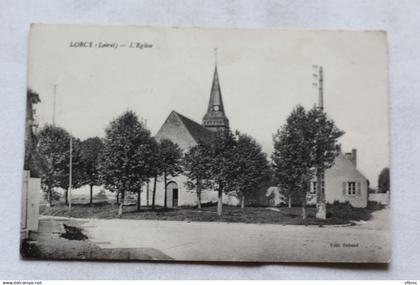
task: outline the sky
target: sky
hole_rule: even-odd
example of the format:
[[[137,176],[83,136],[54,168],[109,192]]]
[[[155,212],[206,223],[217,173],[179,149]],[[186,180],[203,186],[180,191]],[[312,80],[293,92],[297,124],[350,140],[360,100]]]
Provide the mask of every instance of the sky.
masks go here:
[[[36,106],[39,126],[53,121],[54,84],[56,86],[55,123],[81,139],[96,136],[103,137],[105,129],[111,121],[127,110],[132,110],[143,120],[154,136],[172,109],[200,123],[207,109],[215,63],[214,49],[217,48],[217,63],[225,111],[233,130],[237,129],[254,137],[269,156],[273,150],[272,135],[284,124],[287,117],[296,105],[300,104],[309,109],[318,102],[318,91],[313,86],[313,65],[322,65],[324,72],[324,108],[328,115],[345,134],[340,140],[344,153],[356,148],[358,152],[358,169],[376,186],[378,176],[382,168],[389,166],[388,82],[387,41],[385,33],[381,32],[262,29],[159,28],[127,26],[93,26],[47,25],[32,25],[29,46],[28,86],[40,95],[41,103]]]

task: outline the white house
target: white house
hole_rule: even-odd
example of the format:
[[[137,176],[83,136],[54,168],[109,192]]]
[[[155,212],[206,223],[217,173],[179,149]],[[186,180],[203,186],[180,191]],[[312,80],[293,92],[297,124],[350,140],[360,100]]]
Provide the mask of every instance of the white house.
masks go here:
[[[357,168],[357,152],[354,148],[351,153],[343,154],[341,151],[335,159],[333,166],[325,171],[324,181],[322,183],[322,191],[325,191],[325,198],[327,203],[342,202],[349,202],[354,207],[363,208],[367,206],[368,202],[368,180]],[[266,191],[266,196],[271,198],[271,202],[273,205],[286,204],[284,197],[280,194],[280,189],[277,187],[271,187]],[[311,180],[310,191],[307,195],[307,205],[313,205],[316,203],[316,189],[317,185],[316,176]]]
[[[351,153],[344,154],[340,152],[336,158],[332,167],[325,171],[325,181],[322,186],[323,191],[325,191],[325,196],[327,203],[333,203],[334,201],[345,202],[349,202],[354,207],[362,208],[367,207],[368,201],[368,180],[357,168],[357,152],[354,148]],[[315,178],[311,183],[310,194],[315,196],[316,182]]]

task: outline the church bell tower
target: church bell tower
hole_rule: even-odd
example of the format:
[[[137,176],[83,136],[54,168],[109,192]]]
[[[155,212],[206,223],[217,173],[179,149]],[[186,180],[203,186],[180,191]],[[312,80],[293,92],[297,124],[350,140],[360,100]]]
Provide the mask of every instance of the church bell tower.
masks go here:
[[[214,73],[209,102],[208,106],[207,111],[203,118],[203,126],[212,131],[225,130],[229,128],[229,121],[225,114],[221,91],[218,74],[217,67],[217,50],[215,50],[215,54],[216,60]]]

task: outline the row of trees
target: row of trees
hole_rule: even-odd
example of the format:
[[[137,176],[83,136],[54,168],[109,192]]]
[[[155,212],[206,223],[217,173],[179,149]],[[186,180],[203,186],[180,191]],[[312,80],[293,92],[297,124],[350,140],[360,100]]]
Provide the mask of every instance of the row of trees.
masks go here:
[[[72,161],[73,165],[72,178],[72,188],[78,188],[84,185],[90,185],[90,203],[92,203],[92,188],[96,185],[104,185],[107,190],[115,191],[119,208],[119,214],[122,214],[123,202],[127,193],[137,193],[137,206],[140,211],[141,204],[141,190],[143,185],[153,180],[152,208],[155,208],[156,189],[157,181],[162,178],[165,186],[164,201],[164,207],[167,207],[167,187],[168,177],[174,177],[182,173],[186,174],[187,180],[186,187],[197,194],[198,207],[201,207],[201,192],[205,189],[211,189],[218,192],[218,214],[222,215],[222,199],[223,193],[236,192],[241,199],[243,208],[245,204],[245,197],[271,176],[269,163],[259,144],[248,135],[226,131],[217,133],[212,141],[200,142],[184,155],[178,145],[168,140],[157,141],[152,137],[150,132],[132,111],[128,111],[111,122],[105,131],[105,138],[90,138],[82,141],[72,136]],[[37,151],[42,159],[41,179],[43,188],[48,195],[48,201],[52,205],[52,194],[55,187],[66,189],[65,197],[67,203],[67,192],[69,188],[69,171],[70,149],[69,144],[71,136],[65,129],[48,125],[41,129],[38,135]]]
[[[307,111],[303,106],[298,105],[289,116],[284,124],[273,137],[274,148],[271,165],[260,145],[250,136],[229,130],[217,132],[212,141],[201,141],[184,154],[178,145],[168,140],[156,141],[134,112],[128,111],[111,122],[105,131],[105,138],[89,138],[83,141],[73,137],[72,155],[73,159],[73,187],[78,188],[84,185],[90,185],[90,201],[92,205],[92,190],[95,185],[104,185],[107,190],[115,191],[121,215],[123,203],[127,192],[137,194],[137,206],[139,211],[141,206],[141,190],[144,184],[153,181],[152,200],[152,208],[155,208],[157,180],[161,179],[164,183],[164,207],[167,207],[167,183],[169,177],[174,177],[182,173],[187,177],[186,188],[196,193],[198,208],[201,208],[201,191],[208,189],[218,192],[217,214],[222,215],[222,194],[235,192],[241,201],[241,206],[245,207],[245,199],[274,177],[274,183],[279,186],[283,195],[288,199],[290,208],[292,200],[302,205],[302,218],[306,219],[306,197],[309,190],[309,183],[313,177],[317,177],[317,210],[325,212],[325,198],[321,189],[324,171],[332,166],[340,150],[338,139],[344,134],[326,115],[321,109],[315,107]],[[52,192],[55,187],[69,189],[69,162],[70,150],[69,145],[71,134],[59,127],[48,125],[39,131],[35,158],[36,172],[41,173],[42,187],[48,195],[48,202],[52,204]],[[389,169],[385,169],[381,175],[379,184],[382,189],[389,189]],[[65,198],[67,204],[67,192]]]
[[[245,205],[245,199],[255,191],[257,191],[262,183],[270,179],[270,167],[267,158],[260,145],[251,137],[236,131],[234,134],[228,130],[224,131],[218,131],[211,142],[200,142],[186,153],[184,161],[184,166],[185,174],[188,178],[187,187],[196,191],[197,195],[198,207],[201,207],[201,201],[200,197],[202,189],[213,189],[218,192],[217,214],[222,216],[223,193],[236,193],[240,199],[242,209]]]
[[[96,185],[100,185],[100,178],[99,171],[97,167],[100,155],[103,148],[102,140],[96,137],[81,141],[70,134],[64,129],[50,125],[45,125],[40,131],[37,137],[36,159],[36,169],[31,171],[38,174],[41,177],[42,187],[47,194],[48,203],[52,206],[53,198],[53,189],[57,187],[65,189],[65,203],[68,204],[68,198],[70,163],[70,138],[72,141],[72,164],[73,168],[72,175],[72,187],[77,188],[86,185],[90,185],[90,203],[92,203],[92,188]]]

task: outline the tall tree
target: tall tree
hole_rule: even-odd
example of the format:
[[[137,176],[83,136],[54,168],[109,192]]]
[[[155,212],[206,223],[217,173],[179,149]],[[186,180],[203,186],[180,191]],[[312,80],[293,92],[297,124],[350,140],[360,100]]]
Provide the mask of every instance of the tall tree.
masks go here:
[[[201,195],[202,191],[210,185],[211,172],[210,172],[212,160],[210,155],[211,151],[211,146],[207,143],[200,141],[197,145],[189,149],[189,151],[185,154],[184,158],[183,163],[184,172],[187,178],[186,185],[188,190],[195,191],[197,198],[197,205],[200,210],[201,208]]]
[[[273,137],[274,145],[274,150],[272,156],[273,169],[283,195],[289,198],[293,196],[302,201],[302,219],[306,219],[306,202],[307,186],[313,174],[310,157],[312,150],[312,143],[309,139],[308,135],[309,127],[306,110],[299,104],[292,112],[287,119],[286,124],[281,127]]]
[[[383,168],[379,175],[378,180],[378,188],[379,192],[384,193],[390,191],[390,170],[388,167],[384,167],[386,168]]]
[[[52,192],[55,187],[59,187],[65,189],[65,201],[67,205],[68,199],[69,177],[70,153],[70,134],[62,128],[50,125],[46,125],[39,131],[37,148],[39,153],[43,158],[44,171],[41,176],[42,187],[47,194],[49,205],[52,205]],[[73,176],[72,187],[77,188],[81,186],[83,182],[83,171],[80,164],[80,141],[73,137],[72,157],[73,170],[72,172]]]
[[[245,198],[258,189],[261,190],[259,187],[262,183],[270,179],[270,172],[269,163],[266,156],[261,147],[253,138],[247,135],[236,132],[235,163],[235,170],[237,174],[234,178],[233,182],[235,183],[236,190],[241,199],[241,207],[245,208]]]
[[[137,208],[140,209],[141,203],[141,188],[143,184],[151,176],[152,170],[152,163],[151,159],[152,155],[152,139],[150,133],[138,119],[137,115],[131,111],[127,111],[111,122],[105,131],[104,147],[103,154],[101,161],[101,175],[104,183],[108,189],[112,189],[117,191],[117,193],[121,193],[121,200],[118,213],[120,217],[123,212],[123,206],[127,191],[137,193],[138,197],[137,202]]]
[[[335,158],[340,151],[340,145],[338,144],[338,140],[344,133],[343,131],[337,128],[333,120],[329,119],[326,114],[321,108],[314,107],[308,112],[309,130],[310,130],[309,139],[312,143],[311,150],[312,166],[316,169],[317,187],[317,210],[316,217],[320,219],[326,219],[326,207],[325,192],[322,188],[322,182],[324,179],[325,170],[331,167],[334,163]]]
[[[231,131],[229,130],[216,131],[213,141],[211,143],[211,153],[210,151],[211,163],[210,172],[212,177],[213,187],[218,193],[217,213],[220,217],[223,212],[223,193],[233,192],[237,189],[234,183],[234,179],[237,174],[235,162],[235,153],[236,141]]]
[[[274,137],[274,143],[273,164],[276,171],[276,175],[281,185],[282,190],[289,198],[297,192],[302,200],[304,217],[306,198],[306,192],[309,186],[309,181],[315,174],[317,178],[317,218],[326,219],[325,194],[322,190],[322,181],[324,171],[332,166],[335,158],[340,151],[340,147],[337,141],[344,133],[336,127],[333,121],[327,118],[326,114],[321,110],[315,107],[307,112],[302,106],[298,105],[288,118],[286,124]]]
[[[101,139],[97,137],[93,137],[82,141],[81,146],[81,158],[85,176],[84,184],[89,185],[90,189],[90,196],[89,203],[92,207],[93,199],[93,186],[101,186],[100,171],[100,159],[103,149],[103,144]]]
[[[169,176],[174,177],[178,175],[178,174],[182,172],[182,151],[180,147],[175,143],[169,140],[161,140],[159,146],[160,144],[160,152],[159,150],[160,158],[160,166],[164,181],[164,207],[167,208],[167,179]]]

